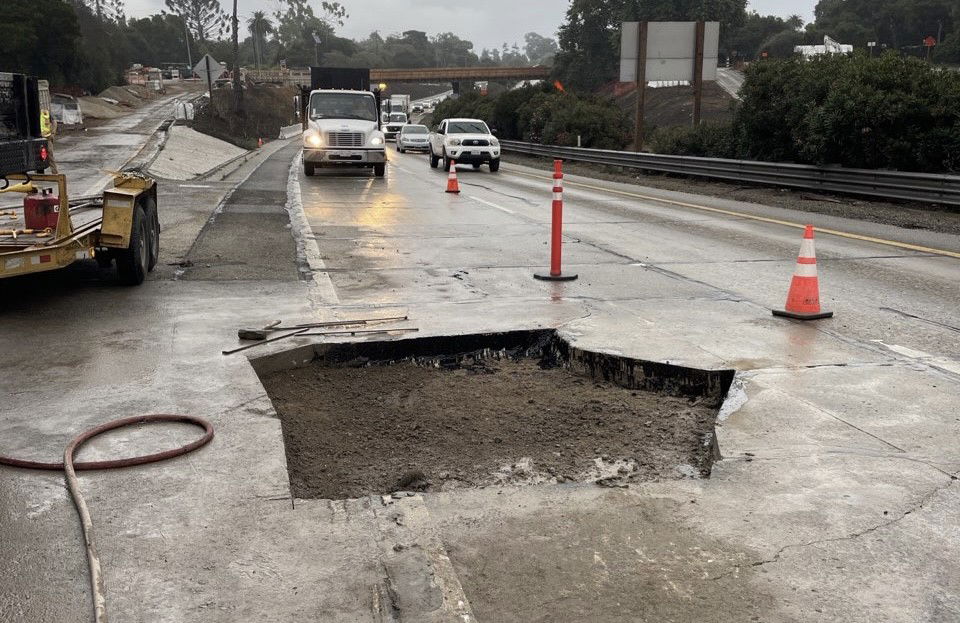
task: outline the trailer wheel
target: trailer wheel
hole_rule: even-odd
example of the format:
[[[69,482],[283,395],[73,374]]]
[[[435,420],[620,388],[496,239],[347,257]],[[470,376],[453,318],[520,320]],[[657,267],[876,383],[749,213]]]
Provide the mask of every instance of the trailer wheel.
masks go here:
[[[160,227],[156,202],[153,198],[148,196],[143,203],[149,233],[148,237],[149,255],[148,270],[153,271],[159,259],[160,235]]]
[[[315,167],[314,163],[308,163],[304,162],[303,168],[305,176],[313,176],[315,171]]]
[[[374,175],[377,177],[383,177],[385,174],[386,164],[381,163],[379,164],[374,164]]]
[[[149,237],[150,233],[146,216],[142,207],[137,205],[134,210],[134,215],[129,245],[127,249],[119,250],[116,255],[117,270],[120,282],[125,285],[138,285],[143,282],[149,269]]]

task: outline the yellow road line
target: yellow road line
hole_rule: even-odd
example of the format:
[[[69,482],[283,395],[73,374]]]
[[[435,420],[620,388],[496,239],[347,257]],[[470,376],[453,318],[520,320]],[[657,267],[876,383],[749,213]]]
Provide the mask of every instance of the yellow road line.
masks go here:
[[[693,209],[790,227],[804,229],[806,224],[755,215],[729,210],[711,207],[620,190],[607,188],[579,182],[574,182],[564,179],[565,185],[578,187],[623,196],[668,204]],[[924,253],[933,254],[960,259],[960,252],[951,251],[846,232],[837,230],[814,227],[817,232],[850,239],[878,244]],[[518,171],[504,171],[509,174],[538,179],[546,179],[540,176]]]

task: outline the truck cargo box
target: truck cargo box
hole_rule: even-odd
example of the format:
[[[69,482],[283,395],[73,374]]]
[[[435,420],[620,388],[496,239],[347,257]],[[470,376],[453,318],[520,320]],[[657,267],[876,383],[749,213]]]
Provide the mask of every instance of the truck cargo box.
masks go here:
[[[370,90],[370,70],[366,68],[345,68],[311,67],[311,89],[346,89],[366,91]]]

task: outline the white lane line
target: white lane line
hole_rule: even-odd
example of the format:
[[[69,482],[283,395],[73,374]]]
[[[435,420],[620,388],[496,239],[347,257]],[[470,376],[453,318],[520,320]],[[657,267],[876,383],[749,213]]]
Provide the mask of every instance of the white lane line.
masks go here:
[[[891,351],[903,356],[955,374],[960,375],[960,363],[945,357],[939,357],[926,352],[895,344],[888,344],[880,340],[871,340],[874,342],[886,348]]]
[[[180,184],[179,187],[180,188],[206,189],[211,188],[211,186],[210,185],[188,184]]]
[[[467,197],[473,200],[486,205],[510,214],[515,214],[515,212],[509,209],[499,205],[493,203],[472,195],[467,195]]]
[[[291,224],[291,231],[296,242],[298,256],[305,260],[311,272],[312,287],[310,297],[315,307],[327,305],[338,305],[340,301],[331,279],[321,258],[321,254],[317,242],[313,236],[309,235],[312,231],[303,206],[299,175],[302,150],[294,157],[289,169],[287,189],[287,200],[285,208],[288,212]]]

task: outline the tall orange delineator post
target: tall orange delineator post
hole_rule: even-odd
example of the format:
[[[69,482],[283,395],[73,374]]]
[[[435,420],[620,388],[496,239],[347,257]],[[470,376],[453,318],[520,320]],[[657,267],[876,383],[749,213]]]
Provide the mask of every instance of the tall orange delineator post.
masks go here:
[[[812,320],[832,317],[834,312],[823,312],[820,305],[819,294],[819,288],[814,241],[814,229],[812,225],[807,225],[805,231],[794,274],[791,283],[784,310],[772,310],[773,315],[803,320]]]
[[[563,188],[562,159],[554,160],[552,216],[551,239],[551,264],[549,274],[535,273],[534,277],[539,280],[554,281],[569,281],[577,279],[578,275],[573,273],[563,273],[561,269],[562,225],[563,202],[562,197]]]

